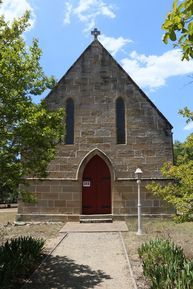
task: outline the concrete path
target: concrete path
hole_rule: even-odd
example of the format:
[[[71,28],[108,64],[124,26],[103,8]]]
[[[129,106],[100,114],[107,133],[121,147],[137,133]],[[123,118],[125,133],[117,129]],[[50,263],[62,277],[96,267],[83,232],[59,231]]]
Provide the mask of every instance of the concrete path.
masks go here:
[[[120,232],[104,232],[96,233],[77,232],[75,233],[68,233],[65,237],[48,258],[33,275],[29,284],[24,286],[25,289],[86,289],[90,288],[101,289],[136,289],[136,287],[126,253],[122,237]]]

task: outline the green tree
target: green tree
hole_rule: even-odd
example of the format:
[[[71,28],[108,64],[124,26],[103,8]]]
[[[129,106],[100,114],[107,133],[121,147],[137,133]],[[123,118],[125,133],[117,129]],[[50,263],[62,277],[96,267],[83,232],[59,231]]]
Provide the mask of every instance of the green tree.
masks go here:
[[[11,194],[18,194],[18,185],[25,183],[25,176],[31,176],[42,177],[46,175],[46,168],[51,159],[53,159],[56,145],[59,141],[63,132],[63,110],[49,112],[44,101],[39,104],[33,103],[32,97],[43,93],[47,88],[51,88],[55,85],[55,81],[53,77],[46,77],[40,64],[41,51],[38,45],[38,41],[34,39],[31,46],[27,47],[23,38],[23,34],[29,25],[30,14],[27,11],[24,16],[13,21],[12,23],[6,22],[3,16],[0,17],[0,192],[1,196]],[[23,199],[26,195],[27,194],[23,194]]]
[[[174,164],[177,165],[178,165],[189,162],[191,160],[193,160],[193,147],[192,140],[193,134],[191,134],[184,143],[178,142],[180,141],[175,141],[174,144]]]
[[[168,185],[163,186],[155,182],[153,182],[147,186],[147,189],[163,199],[170,204],[176,209],[177,215],[176,219],[180,221],[184,221],[193,220],[193,134],[191,134],[184,143],[175,142],[174,147],[174,153],[176,162],[174,166],[172,163],[167,163],[162,167],[161,172],[164,177],[168,180]]]
[[[184,1],[175,0],[173,3],[173,7],[172,9],[168,14],[162,26],[162,28],[166,31],[163,38],[164,43],[168,44],[168,40],[170,40],[175,43],[174,45],[181,48],[182,50],[182,60],[187,59],[185,60],[190,60],[193,56],[193,0],[182,0]]]
[[[174,160],[174,164],[177,164],[177,160],[178,156],[182,156],[182,158],[184,154],[183,153],[183,143],[181,143],[181,142],[177,140],[177,141],[174,142],[173,146]]]
[[[154,182],[148,185],[147,188],[156,195],[162,198],[175,208],[178,215],[177,219],[182,221],[191,220],[193,219],[193,134],[191,134],[184,143],[177,141],[174,144],[174,164],[170,163],[165,163],[161,170],[162,175],[168,180],[168,184],[164,186]],[[162,26],[165,32],[163,40],[166,45],[170,39],[174,43],[174,46],[182,49],[182,60],[189,60],[193,58],[193,0],[185,0],[181,1],[175,0],[173,3],[173,8],[168,14]],[[186,107],[178,112],[187,118],[187,123],[193,120],[193,113]]]

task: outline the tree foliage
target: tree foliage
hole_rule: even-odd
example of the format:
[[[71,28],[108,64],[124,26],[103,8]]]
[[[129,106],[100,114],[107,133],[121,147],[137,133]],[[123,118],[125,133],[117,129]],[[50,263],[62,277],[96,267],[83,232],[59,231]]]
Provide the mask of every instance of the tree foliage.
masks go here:
[[[170,204],[175,208],[178,215],[176,219],[182,221],[193,220],[193,158],[193,134],[191,134],[184,143],[175,142],[174,146],[175,164],[169,163],[164,164],[161,170],[162,175],[167,179],[171,179],[170,180],[167,185],[163,186],[157,183],[153,182],[146,187],[156,195],[160,197]]]
[[[174,144],[174,165],[171,163],[166,163],[161,170],[163,176],[167,179],[172,179],[166,186],[162,186],[154,182],[148,185],[148,189],[175,207],[177,212],[179,214],[178,219],[183,221],[193,219],[193,134],[191,134],[184,143],[177,141]],[[193,58],[193,0],[175,0],[173,3],[173,8],[168,14],[162,27],[165,31],[163,41],[167,44],[169,40],[175,43],[173,45],[182,49],[182,60],[189,60]],[[187,123],[193,120],[193,113],[186,107],[180,111],[180,114],[187,118]]]
[[[17,193],[19,184],[25,183],[25,176],[29,175],[33,176],[42,177],[46,175],[46,169],[49,162],[54,157],[55,147],[59,140],[62,132],[62,127],[63,111],[49,112],[44,101],[39,104],[34,104],[31,97],[42,94],[47,88],[51,88],[55,85],[55,81],[53,77],[46,77],[40,64],[41,51],[38,45],[38,41],[34,39],[32,45],[28,47],[27,46],[22,35],[29,25],[29,11],[24,16],[15,20],[11,23],[5,21],[4,16],[0,17],[0,195]]]
[[[173,3],[173,7],[172,9],[168,14],[162,26],[162,28],[166,31],[163,38],[164,43],[168,44],[168,40],[170,40],[175,43],[175,46],[181,47],[182,51],[182,60],[187,59],[185,60],[190,60],[193,56],[193,0],[182,0],[184,1],[175,0]]]
[[[174,144],[174,163],[175,165],[179,165],[188,162],[189,160],[193,160],[193,135],[191,134],[184,143],[178,142],[180,141],[175,141]]]

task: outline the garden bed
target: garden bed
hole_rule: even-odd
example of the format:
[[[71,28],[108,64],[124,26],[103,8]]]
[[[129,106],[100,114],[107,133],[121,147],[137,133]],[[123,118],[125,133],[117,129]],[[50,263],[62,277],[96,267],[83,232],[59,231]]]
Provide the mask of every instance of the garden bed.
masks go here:
[[[150,289],[148,284],[143,276],[142,266],[139,258],[137,250],[141,245],[142,243],[152,239],[158,238],[169,239],[173,241],[178,245],[182,247],[187,258],[193,259],[193,223],[189,223],[175,224],[172,220],[168,219],[150,218],[142,218],[142,226],[143,236],[136,236],[137,226],[137,218],[129,218],[126,222],[130,231],[122,233],[125,243],[132,268],[138,287],[138,289]]]

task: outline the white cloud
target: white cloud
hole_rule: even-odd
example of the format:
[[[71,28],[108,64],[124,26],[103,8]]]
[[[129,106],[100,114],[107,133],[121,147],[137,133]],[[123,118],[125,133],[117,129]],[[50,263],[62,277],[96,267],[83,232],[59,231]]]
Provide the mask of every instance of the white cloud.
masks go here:
[[[115,54],[127,44],[131,42],[132,42],[132,40],[121,37],[116,38],[112,37],[104,36],[106,35],[102,35],[98,37],[101,42],[114,57],[115,55]]]
[[[101,1],[101,5],[100,10],[101,8],[101,14],[103,15],[111,18],[115,18],[116,17],[115,14],[110,6],[108,6],[104,3]]]
[[[65,4],[65,8],[64,23],[66,24],[70,24],[70,19],[72,12],[72,7],[73,7],[71,2],[69,1],[68,0]]]
[[[130,54],[128,58],[121,59],[121,64],[123,67],[129,74],[138,84],[139,86],[153,90],[166,84],[166,80],[171,77],[176,76],[184,75],[193,72],[193,61],[181,61],[181,53],[179,49],[174,49],[168,51],[160,56],[154,55],[147,56],[142,54],[138,54],[135,50]]]
[[[19,17],[23,16],[26,10],[29,10],[31,13],[31,17],[30,21],[31,27],[33,27],[35,20],[35,16],[33,8],[32,8],[28,2],[28,0],[4,0],[2,4],[0,6],[0,15],[4,15],[6,21],[13,21],[13,19]]]
[[[79,0],[78,4],[73,6],[72,1],[73,0],[69,0],[66,4],[65,10],[64,21],[65,24],[69,24],[71,20],[72,19],[70,19],[72,15],[76,16],[81,22],[85,24],[85,29],[84,31],[86,32],[92,29],[96,24],[96,18],[99,16],[104,16],[110,18],[115,18],[116,16],[111,5],[107,4],[102,0]]]
[[[184,128],[184,130],[193,130],[193,122],[189,122]]]

